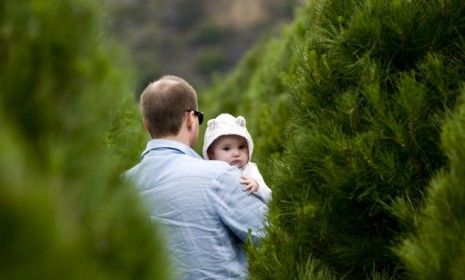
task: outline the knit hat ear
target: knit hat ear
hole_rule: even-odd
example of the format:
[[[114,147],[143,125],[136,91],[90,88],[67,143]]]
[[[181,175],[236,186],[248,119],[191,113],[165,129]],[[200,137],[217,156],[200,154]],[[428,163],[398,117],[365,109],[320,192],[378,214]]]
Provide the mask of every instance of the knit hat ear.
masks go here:
[[[235,121],[236,123],[237,124],[242,127],[246,127],[246,121],[242,116],[238,116]]]
[[[212,130],[218,127],[218,125],[215,119],[212,119],[208,121],[207,124],[208,129]]]

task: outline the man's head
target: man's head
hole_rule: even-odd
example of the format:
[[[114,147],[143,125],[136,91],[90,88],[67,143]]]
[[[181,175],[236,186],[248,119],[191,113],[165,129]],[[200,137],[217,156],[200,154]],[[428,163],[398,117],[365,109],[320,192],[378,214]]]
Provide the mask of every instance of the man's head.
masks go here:
[[[189,135],[190,139],[196,141],[198,132],[198,123],[194,124],[192,120],[199,117],[194,111],[198,109],[197,96],[196,92],[192,86],[184,80],[175,76],[163,76],[163,77],[149,84],[140,96],[140,106],[145,128],[153,138],[160,138],[173,137],[185,132],[194,132],[195,135]],[[185,125],[188,127],[183,127]]]

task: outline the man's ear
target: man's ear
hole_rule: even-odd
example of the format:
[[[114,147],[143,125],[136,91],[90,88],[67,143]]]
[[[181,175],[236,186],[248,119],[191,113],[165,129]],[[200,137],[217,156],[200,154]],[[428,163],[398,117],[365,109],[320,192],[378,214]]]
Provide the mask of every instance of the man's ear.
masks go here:
[[[189,111],[191,112],[188,112],[186,119],[186,124],[188,128],[190,128],[194,125],[194,121],[196,121],[195,118],[193,111]]]

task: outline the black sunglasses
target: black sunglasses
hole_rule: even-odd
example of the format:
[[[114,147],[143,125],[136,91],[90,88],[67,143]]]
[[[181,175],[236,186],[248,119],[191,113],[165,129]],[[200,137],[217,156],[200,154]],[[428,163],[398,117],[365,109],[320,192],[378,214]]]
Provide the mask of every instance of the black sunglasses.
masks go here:
[[[190,112],[192,111],[194,114],[195,115],[198,117],[199,125],[201,125],[203,121],[204,114],[202,112],[194,110],[190,110],[186,110],[186,112]]]

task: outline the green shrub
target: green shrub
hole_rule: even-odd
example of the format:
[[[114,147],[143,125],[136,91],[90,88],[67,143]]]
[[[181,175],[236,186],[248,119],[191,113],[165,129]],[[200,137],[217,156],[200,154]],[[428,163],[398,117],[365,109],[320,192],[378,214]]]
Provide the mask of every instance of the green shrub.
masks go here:
[[[120,175],[126,166],[137,160],[136,150],[140,151],[145,137],[136,128],[138,124],[130,89],[130,73],[119,58],[119,52],[105,41],[102,35],[99,10],[92,1],[80,0],[29,1],[0,1],[0,126],[2,130],[0,153],[1,172],[0,181],[0,279],[51,279],[65,277],[69,279],[165,279],[169,276],[163,247],[143,209],[133,188],[120,180]]]
[[[449,162],[439,174],[432,180],[425,208],[417,217],[418,228],[412,236],[405,240],[398,250],[399,255],[405,263],[411,279],[463,279],[464,275],[463,271],[465,256],[465,243],[463,236],[465,229],[465,213],[464,208],[465,200],[464,177],[465,151],[463,143],[465,142],[465,107],[463,102],[457,111],[444,126],[441,137],[443,151],[448,156]]]
[[[209,46],[218,45],[223,43],[226,37],[231,35],[229,30],[227,28],[223,27],[211,22],[206,22],[201,24],[195,31],[190,40],[190,45],[203,46]]]
[[[313,277],[332,277],[348,279],[373,278],[405,278],[405,264],[393,250],[415,229],[418,210],[425,204],[424,197],[430,181],[448,160],[440,147],[440,131],[448,111],[455,107],[465,72],[464,40],[465,28],[465,3],[461,1],[309,1],[300,12],[296,20],[279,39],[264,42],[252,52],[226,80],[207,92],[201,104],[214,115],[221,111],[245,115],[250,130],[257,144],[254,155],[264,169],[265,178],[273,190],[268,235],[260,247],[250,249],[250,271],[252,279],[307,279]]]
[[[195,66],[198,71],[203,74],[212,73],[216,72],[225,67],[226,63],[226,58],[224,54],[220,51],[216,49],[210,49],[200,53],[196,59]]]

